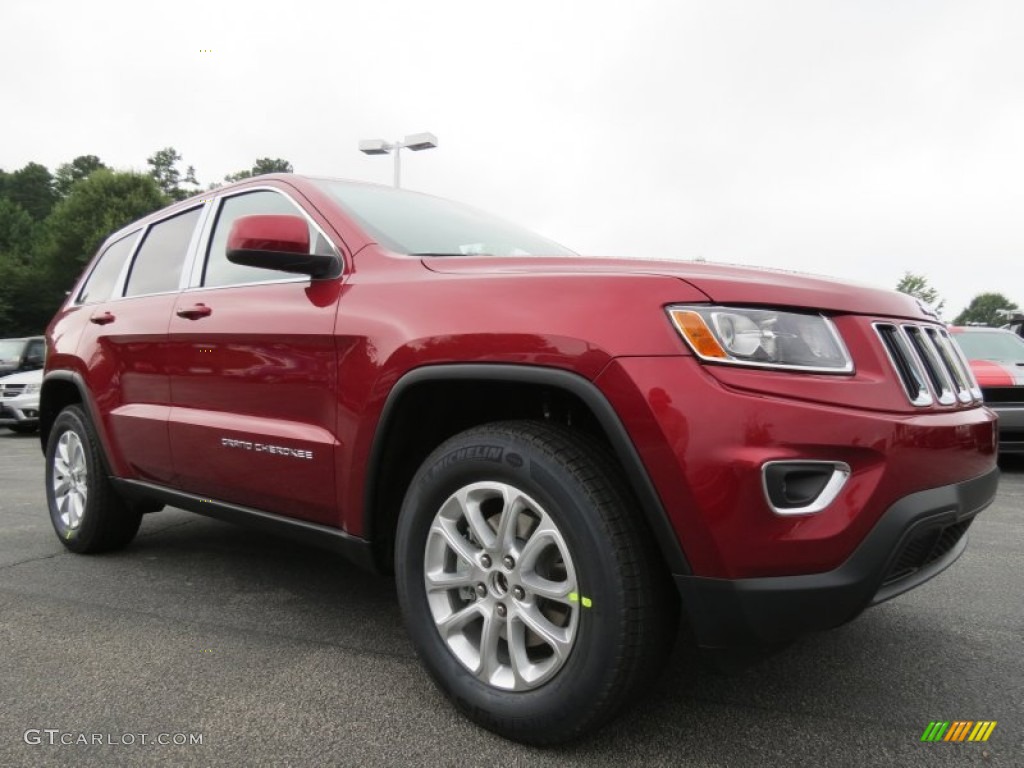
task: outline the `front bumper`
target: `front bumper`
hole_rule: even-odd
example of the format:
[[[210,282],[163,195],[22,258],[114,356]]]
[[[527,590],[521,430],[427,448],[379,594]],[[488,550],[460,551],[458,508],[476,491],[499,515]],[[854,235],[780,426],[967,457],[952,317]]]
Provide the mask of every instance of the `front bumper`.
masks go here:
[[[22,425],[29,426],[37,424],[39,416],[39,398],[38,394],[14,397],[0,402],[0,426]]]
[[[845,563],[894,503],[915,493],[977,478],[989,472],[996,465],[996,415],[981,406],[914,409],[906,403],[902,412],[873,409],[850,401],[864,400],[881,373],[863,369],[854,377],[800,376],[711,369],[684,357],[618,359],[608,366],[596,381],[623,421],[654,486],[676,539],[667,543],[681,548],[688,568],[673,567],[675,573],[727,580],[769,578],[829,572]],[[763,467],[773,462],[813,462],[843,463],[851,473],[838,496],[826,508],[813,514],[778,515],[768,504]],[[738,386],[802,387],[806,398],[778,396]]]
[[[848,559],[834,570],[804,575],[735,579],[724,579],[676,575],[676,581],[697,643],[705,648],[783,642],[810,631],[830,629],[850,621],[867,607],[884,601],[926,582],[954,562],[967,546],[966,530],[977,514],[995,499],[999,470],[994,469],[977,478],[908,495],[891,505]]]

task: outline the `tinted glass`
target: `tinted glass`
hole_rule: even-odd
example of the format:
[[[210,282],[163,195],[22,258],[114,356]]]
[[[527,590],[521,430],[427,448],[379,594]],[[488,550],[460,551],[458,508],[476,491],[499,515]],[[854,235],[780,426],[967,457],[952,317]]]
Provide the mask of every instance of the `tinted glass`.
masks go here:
[[[321,180],[319,184],[373,237],[384,247],[400,253],[424,255],[482,255],[509,256],[548,255],[559,256],[576,255],[567,249],[525,229],[469,207],[444,199],[397,189],[357,183]]]
[[[196,208],[153,225],[149,230],[133,262],[126,286],[125,295],[131,296],[177,290],[188,247],[202,208]]]
[[[206,286],[223,286],[286,279],[292,276],[280,271],[234,264],[226,259],[226,246],[232,225],[239,217],[258,214],[279,214],[302,215],[297,207],[281,194],[266,190],[247,193],[227,198],[222,202],[209,246],[202,284]],[[310,226],[310,242],[317,252],[329,253],[334,252],[328,244],[324,250],[325,243],[316,241],[320,234]]]
[[[979,332],[958,333],[953,336],[967,357],[971,359],[1002,361],[1024,362],[1024,340],[1009,332]]]
[[[36,340],[29,342],[25,355],[26,359],[33,358],[42,358],[44,354],[45,348],[44,342],[40,340]]]
[[[125,261],[130,253],[138,233],[133,233],[112,244],[104,251],[78,296],[79,303],[90,303],[106,301],[110,296]]]

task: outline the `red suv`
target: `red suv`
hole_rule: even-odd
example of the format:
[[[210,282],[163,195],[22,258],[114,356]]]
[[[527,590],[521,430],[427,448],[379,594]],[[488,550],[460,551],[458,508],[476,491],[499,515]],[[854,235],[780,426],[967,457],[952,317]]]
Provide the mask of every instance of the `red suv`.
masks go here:
[[[953,562],[966,546],[966,529],[997,492],[995,423],[959,350],[938,320],[908,296],[785,273],[682,262],[588,259],[511,224],[439,198],[361,183],[271,174],[175,204],[109,237],[49,327],[40,421],[50,515],[58,537],[73,552],[95,552],[127,545],[144,514],[167,504],[331,547],[371,570],[393,571],[410,636],[427,669],[458,707],[483,726],[539,745],[569,739],[607,720],[662,667],[681,614],[698,644],[709,647],[772,643],[843,624],[866,608],[923,583]]]

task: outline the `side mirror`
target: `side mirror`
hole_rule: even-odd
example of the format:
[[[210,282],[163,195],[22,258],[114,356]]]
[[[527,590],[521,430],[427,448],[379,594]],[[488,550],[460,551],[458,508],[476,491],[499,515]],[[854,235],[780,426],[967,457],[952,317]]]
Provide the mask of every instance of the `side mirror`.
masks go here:
[[[30,355],[25,358],[23,368],[27,370],[35,370],[44,367],[44,357],[41,355]]]
[[[309,228],[305,219],[296,215],[277,215],[261,214],[240,217],[233,224],[227,241],[226,254],[229,261],[241,265],[307,275],[314,278],[333,277],[339,273],[340,263],[336,256],[310,253]]]

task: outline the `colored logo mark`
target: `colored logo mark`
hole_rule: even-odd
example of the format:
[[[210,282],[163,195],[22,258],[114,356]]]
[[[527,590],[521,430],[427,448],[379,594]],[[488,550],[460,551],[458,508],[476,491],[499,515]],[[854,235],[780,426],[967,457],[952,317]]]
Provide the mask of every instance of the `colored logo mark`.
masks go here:
[[[983,742],[988,741],[998,721],[934,721],[929,723],[922,735],[920,740],[924,742],[936,742],[940,741],[953,742],[969,741],[974,742]]]

